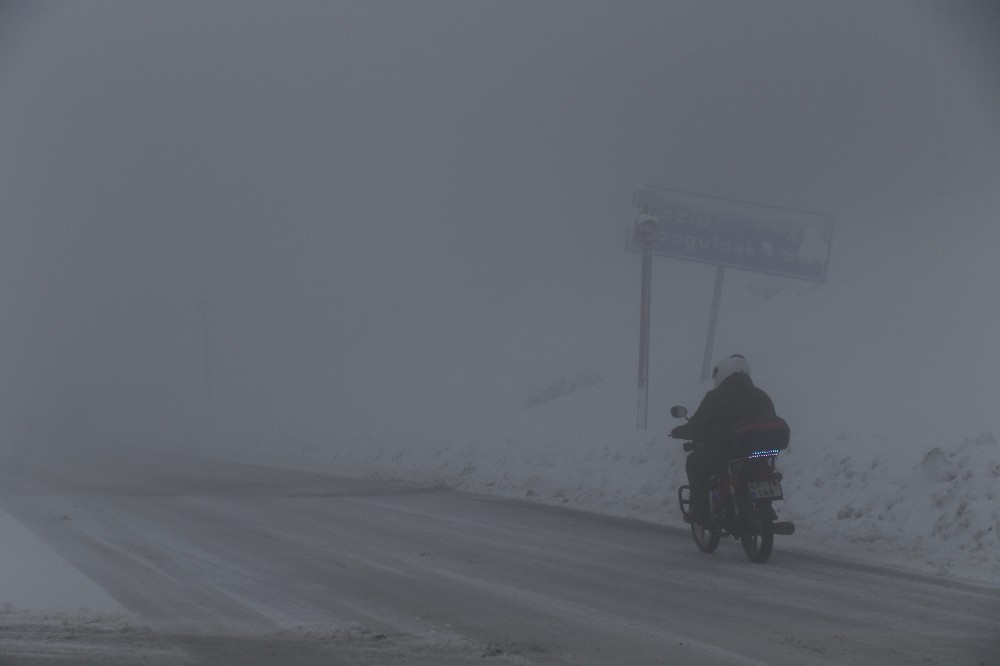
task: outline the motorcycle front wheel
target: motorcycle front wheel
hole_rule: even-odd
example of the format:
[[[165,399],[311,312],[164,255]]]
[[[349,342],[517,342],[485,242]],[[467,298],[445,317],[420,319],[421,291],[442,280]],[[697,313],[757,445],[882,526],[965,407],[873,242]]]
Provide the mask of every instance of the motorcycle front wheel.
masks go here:
[[[761,510],[756,503],[748,501],[746,511],[743,515],[743,529],[740,539],[747,558],[756,563],[763,563],[767,561],[772,551],[774,538],[773,521],[770,510]]]
[[[709,529],[702,525],[692,522],[690,526],[693,538],[700,551],[704,553],[713,553],[716,549],[720,541],[721,533],[717,530]]]

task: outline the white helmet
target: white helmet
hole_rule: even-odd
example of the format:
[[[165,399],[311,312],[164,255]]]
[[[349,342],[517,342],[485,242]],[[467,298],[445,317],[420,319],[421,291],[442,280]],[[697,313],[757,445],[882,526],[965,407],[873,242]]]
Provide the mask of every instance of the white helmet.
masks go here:
[[[751,374],[750,367],[745,358],[740,354],[734,354],[719,362],[713,370],[712,376],[715,382],[717,388],[725,379],[734,374],[739,373]]]

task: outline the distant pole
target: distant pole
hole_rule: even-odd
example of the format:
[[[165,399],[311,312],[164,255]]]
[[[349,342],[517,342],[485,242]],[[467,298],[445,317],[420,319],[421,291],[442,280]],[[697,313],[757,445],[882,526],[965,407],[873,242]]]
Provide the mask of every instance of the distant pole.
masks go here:
[[[201,322],[201,349],[202,353],[203,403],[200,408],[201,418],[201,433],[199,450],[195,452],[198,456],[203,453],[203,448],[208,444],[212,433],[213,417],[213,383],[211,363],[211,347],[209,313],[209,304],[207,298],[197,301],[197,309]]]
[[[646,431],[648,419],[648,399],[649,377],[651,289],[652,253],[652,241],[656,239],[659,232],[657,218],[645,213],[636,218],[636,238],[643,243],[641,274],[639,363],[638,382],[638,406],[637,429]]]
[[[714,340],[721,299],[725,267],[720,265],[717,269],[712,303],[702,368],[701,379],[702,382],[706,381],[709,377],[713,354]]]
[[[198,308],[201,316],[202,330],[202,352],[203,376],[207,406],[211,408],[212,396],[211,348],[210,342],[209,309],[207,301],[200,301]]]
[[[638,410],[637,429],[642,430],[647,430],[648,408],[649,366],[651,289],[652,250],[650,241],[646,241],[643,245],[641,275],[640,327],[638,389]]]

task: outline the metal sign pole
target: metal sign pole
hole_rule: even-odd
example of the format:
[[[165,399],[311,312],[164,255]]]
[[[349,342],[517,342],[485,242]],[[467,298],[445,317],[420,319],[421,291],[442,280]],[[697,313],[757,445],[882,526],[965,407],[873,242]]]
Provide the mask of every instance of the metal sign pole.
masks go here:
[[[652,254],[651,241],[644,241],[643,246],[641,273],[640,330],[638,388],[638,407],[637,430],[647,430],[649,374],[650,318]]]
[[[725,266],[718,266],[716,276],[708,329],[702,367],[701,380],[703,382],[709,378],[710,369],[712,361],[714,341],[722,292],[723,282],[725,270]]]

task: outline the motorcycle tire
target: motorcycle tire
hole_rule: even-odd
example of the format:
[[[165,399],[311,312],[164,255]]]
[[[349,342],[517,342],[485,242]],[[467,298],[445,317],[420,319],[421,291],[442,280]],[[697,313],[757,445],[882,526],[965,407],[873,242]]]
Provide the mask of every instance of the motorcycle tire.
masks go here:
[[[694,541],[701,552],[710,554],[716,550],[719,544],[721,536],[720,531],[707,528],[705,526],[695,523],[691,523],[690,527]]]
[[[740,539],[746,555],[750,561],[757,563],[765,563],[769,558],[773,548],[774,535],[773,520],[768,506],[763,508],[748,500],[746,510],[743,514],[743,527]]]

